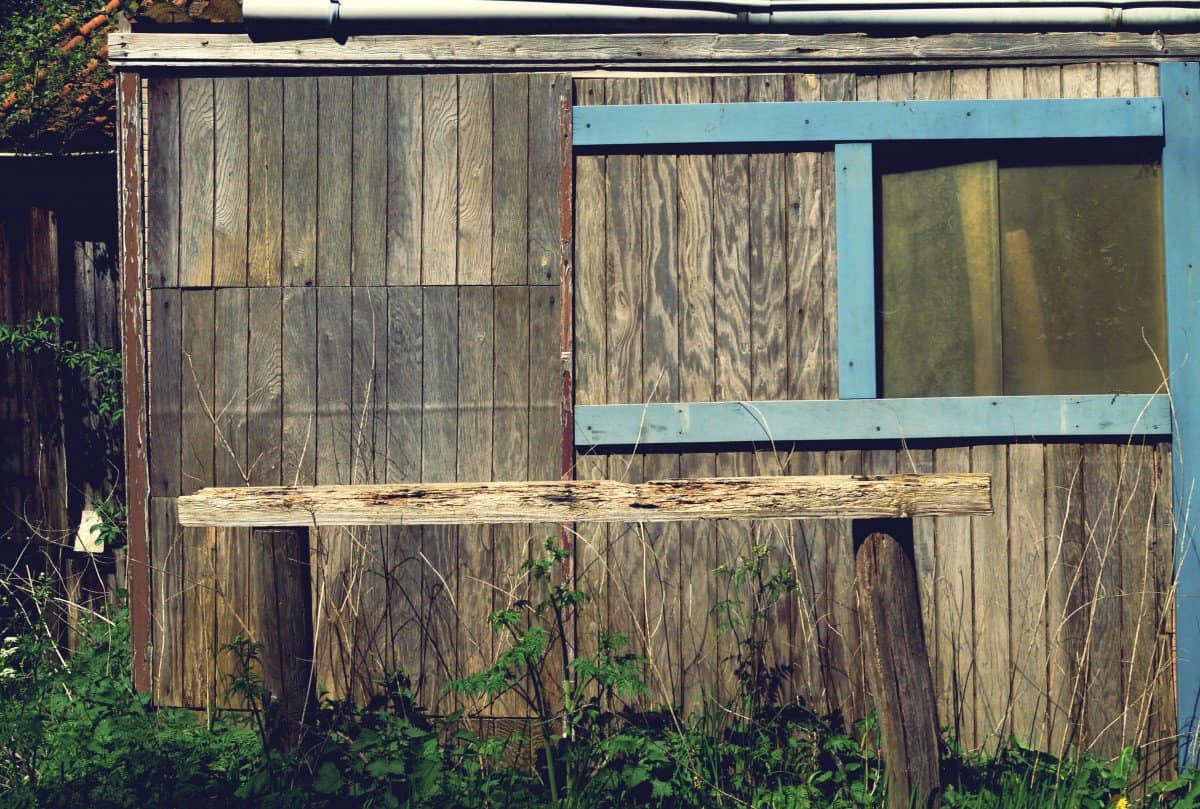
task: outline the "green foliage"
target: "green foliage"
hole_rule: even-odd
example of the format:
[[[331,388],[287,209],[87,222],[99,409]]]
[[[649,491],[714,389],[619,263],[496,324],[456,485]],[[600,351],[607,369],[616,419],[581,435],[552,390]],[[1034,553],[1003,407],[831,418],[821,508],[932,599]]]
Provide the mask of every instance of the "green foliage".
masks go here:
[[[130,688],[127,615],[120,611],[85,621],[80,652],[62,660],[36,608],[50,596],[44,582],[34,584],[31,609],[1,604],[0,685],[0,806],[416,807],[443,809],[773,807],[875,808],[885,806],[884,774],[871,717],[849,730],[839,720],[778,699],[780,669],[746,656],[768,654],[754,628],[797,587],[787,576],[772,572],[771,556],[761,548],[719,573],[731,587],[717,614],[724,617],[720,631],[736,640],[737,693],[727,705],[708,700],[692,715],[646,707],[645,662],[620,635],[600,636],[594,654],[579,656],[560,669],[562,626],[571,611],[586,607],[586,598],[557,578],[567,553],[551,542],[525,568],[535,598],[494,613],[490,624],[504,644],[496,663],[449,686],[465,700],[484,703],[506,693],[521,695],[534,715],[532,737],[484,735],[472,716],[429,717],[417,703],[404,673],[389,673],[367,705],[325,700],[315,711],[300,744],[288,750],[271,737],[275,704],[259,673],[261,645],[239,637],[222,650],[236,664],[227,689],[251,709],[237,714],[214,713],[203,725],[188,711],[156,708]],[[1200,799],[1200,777],[1195,773],[1151,787],[1141,801],[1126,800],[1138,761],[1131,750],[1111,762],[1082,754],[1060,761],[1012,741],[992,756],[946,752],[942,770],[953,787],[943,796],[946,807],[1075,807],[1079,809],[1195,807]],[[556,711],[544,690],[560,670],[568,669]]]
[[[104,42],[104,30],[96,31],[68,49],[62,49],[89,20],[102,13],[105,0],[0,0],[0,72],[0,146],[17,151],[51,151],[112,148],[111,120],[114,95],[110,81],[111,73],[105,61],[96,57]],[[122,8],[131,9],[134,3],[123,1]],[[100,63],[88,69],[94,58]]]
[[[59,365],[77,375],[78,379],[90,381],[97,392],[95,401],[89,403],[89,409],[110,423],[119,422],[122,416],[121,360],[118,352],[99,346],[83,348],[76,342],[59,338],[62,321],[58,316],[38,315],[18,324],[0,324],[0,355],[49,356]]]

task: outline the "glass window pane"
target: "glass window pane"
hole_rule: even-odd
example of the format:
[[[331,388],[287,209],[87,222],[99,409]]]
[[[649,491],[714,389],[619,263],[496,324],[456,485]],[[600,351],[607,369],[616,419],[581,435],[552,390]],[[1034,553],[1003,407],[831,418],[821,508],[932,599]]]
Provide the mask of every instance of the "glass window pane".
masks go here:
[[[1151,164],[1072,165],[1002,167],[999,174],[1004,391],[1005,395],[1128,392],[1154,392],[1163,379],[1154,355],[1165,362],[1164,270],[1162,253],[1161,186],[1158,165]]]
[[[997,212],[997,162],[982,161],[911,171],[885,172],[880,176],[880,337],[881,397],[981,395],[1001,393]]]

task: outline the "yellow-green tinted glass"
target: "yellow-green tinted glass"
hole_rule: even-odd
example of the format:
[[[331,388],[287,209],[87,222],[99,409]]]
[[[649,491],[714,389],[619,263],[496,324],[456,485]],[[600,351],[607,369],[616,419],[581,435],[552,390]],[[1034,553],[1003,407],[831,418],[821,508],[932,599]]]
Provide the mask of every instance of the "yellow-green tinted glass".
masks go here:
[[[1155,357],[1165,362],[1164,273],[1162,243],[1160,172],[1154,163],[1001,168],[999,178],[1002,284],[1004,394],[1010,395],[1127,392],[1154,392],[1163,377]]]
[[[881,284],[879,288],[881,393],[883,397],[952,396],[1001,393],[997,220],[997,162],[983,161],[912,171],[884,173],[880,179]]]

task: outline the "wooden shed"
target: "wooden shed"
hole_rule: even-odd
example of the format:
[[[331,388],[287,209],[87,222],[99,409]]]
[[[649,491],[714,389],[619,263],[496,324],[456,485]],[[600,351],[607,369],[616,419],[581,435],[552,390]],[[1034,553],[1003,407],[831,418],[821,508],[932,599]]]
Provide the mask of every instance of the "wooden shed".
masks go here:
[[[137,683],[166,705],[221,705],[230,661],[218,650],[238,633],[254,634],[246,531],[178,528],[174,498],[211,485],[672,478],[747,475],[979,471],[992,474],[993,515],[915,520],[915,553],[940,717],[968,749],[1013,735],[1045,749],[1142,747],[1155,767],[1174,767],[1176,732],[1188,734],[1199,686],[1197,608],[1178,596],[1197,592],[1186,517],[1200,444],[1196,266],[1200,252],[1200,48],[1196,26],[1100,30],[1036,15],[1010,22],[891,21],[707,24],[530,29],[319,34],[303,40],[239,33],[120,33],[109,38],[119,89],[131,577]],[[855,720],[869,710],[853,586],[852,543],[848,522],[719,522],[579,528],[572,576],[592,597],[573,628],[578,649],[594,648],[600,630],[621,631],[648,657],[654,700],[686,706],[730,692],[732,649],[711,608],[737,595],[719,571],[763,547],[771,570],[791,571],[800,587],[773,612],[768,655],[785,673],[787,696]],[[312,545],[316,679],[334,695],[363,695],[396,669],[411,677],[419,702],[439,712],[459,707],[444,683],[491,661],[497,647],[485,617],[520,595],[520,562],[559,526],[320,528]],[[511,716],[520,706],[499,702],[486,715]]]

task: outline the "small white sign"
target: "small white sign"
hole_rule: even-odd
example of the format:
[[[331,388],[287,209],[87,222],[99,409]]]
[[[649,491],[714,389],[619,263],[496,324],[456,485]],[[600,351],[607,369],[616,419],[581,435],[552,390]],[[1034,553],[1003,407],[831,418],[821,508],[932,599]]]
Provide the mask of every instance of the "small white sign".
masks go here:
[[[103,551],[102,541],[98,532],[101,523],[101,519],[96,511],[86,508],[82,513],[79,528],[75,538],[74,549],[79,552],[94,553],[99,553]]]

